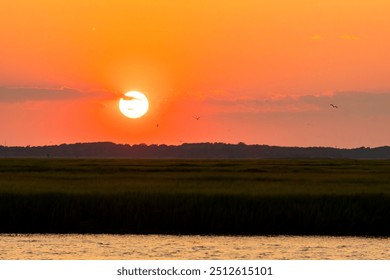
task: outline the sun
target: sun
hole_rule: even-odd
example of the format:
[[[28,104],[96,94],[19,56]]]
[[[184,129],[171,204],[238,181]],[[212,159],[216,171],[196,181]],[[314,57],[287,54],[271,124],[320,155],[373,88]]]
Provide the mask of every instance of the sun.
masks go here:
[[[142,117],[147,112],[149,107],[149,103],[147,98],[143,93],[136,91],[131,91],[126,93],[125,93],[123,97],[120,99],[119,104],[119,108],[122,114],[127,117],[130,118],[134,119]]]

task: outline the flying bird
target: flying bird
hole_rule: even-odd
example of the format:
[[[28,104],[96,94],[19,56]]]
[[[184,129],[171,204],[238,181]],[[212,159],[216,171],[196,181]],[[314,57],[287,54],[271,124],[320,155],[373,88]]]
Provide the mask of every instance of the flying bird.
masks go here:
[[[333,104],[330,104],[330,106],[336,109],[338,108],[338,106]]]
[[[201,119],[200,118],[200,116],[196,116],[192,117],[195,118],[197,120]]]

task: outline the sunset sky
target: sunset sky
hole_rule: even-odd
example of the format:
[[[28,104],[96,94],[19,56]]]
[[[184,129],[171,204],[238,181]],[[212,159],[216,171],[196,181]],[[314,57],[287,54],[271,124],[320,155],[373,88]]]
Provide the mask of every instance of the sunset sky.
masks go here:
[[[372,147],[390,145],[390,2],[386,0],[199,0],[174,1],[170,0],[57,0],[13,0],[0,3],[0,146],[52,145],[64,143],[111,141],[117,143],[175,144],[199,142],[221,142],[291,146]],[[149,112],[139,119],[128,119],[118,110],[118,101],[124,93],[131,90],[142,91],[149,99]]]

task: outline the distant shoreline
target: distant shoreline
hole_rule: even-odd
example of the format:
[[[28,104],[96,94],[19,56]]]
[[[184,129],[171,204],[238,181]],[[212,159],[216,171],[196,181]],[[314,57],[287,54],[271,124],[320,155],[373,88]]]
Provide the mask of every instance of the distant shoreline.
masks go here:
[[[247,145],[243,143],[236,144],[216,143],[186,143],[179,145],[152,145],[140,144],[136,145],[118,144],[107,142],[98,142],[94,143],[84,143],[66,144],[46,146],[36,146],[16,147],[0,146],[0,158],[110,158],[167,158],[190,159],[280,159],[373,159],[390,159],[390,146],[374,147],[375,148],[364,147],[347,149],[343,148],[321,147],[288,147],[261,145]]]

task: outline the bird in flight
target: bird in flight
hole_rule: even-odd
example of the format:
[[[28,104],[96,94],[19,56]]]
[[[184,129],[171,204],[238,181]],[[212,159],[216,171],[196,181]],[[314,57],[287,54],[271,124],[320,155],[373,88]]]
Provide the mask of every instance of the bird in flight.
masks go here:
[[[338,106],[333,104],[330,104],[330,106],[336,109],[338,108]]]
[[[194,116],[193,118],[197,120],[201,119],[200,118],[200,116]]]

